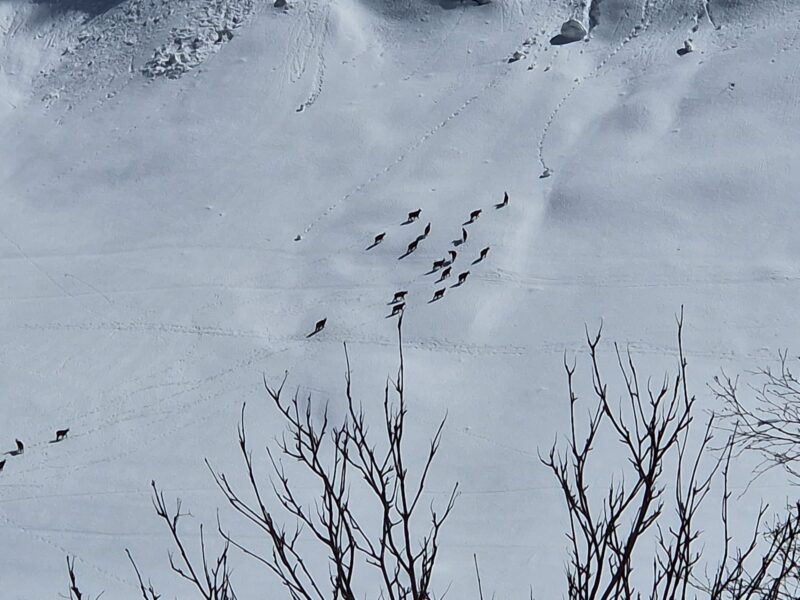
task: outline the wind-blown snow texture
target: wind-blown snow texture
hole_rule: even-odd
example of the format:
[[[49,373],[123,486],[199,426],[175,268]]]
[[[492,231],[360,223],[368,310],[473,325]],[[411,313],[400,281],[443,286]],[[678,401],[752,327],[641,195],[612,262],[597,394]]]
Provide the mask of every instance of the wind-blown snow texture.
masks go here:
[[[475,597],[471,553],[480,556],[485,587],[505,596],[561,597],[564,551],[560,493],[536,457],[566,422],[563,355],[583,357],[583,326],[603,323],[607,337],[626,344],[656,378],[675,364],[674,313],[685,303],[690,374],[704,409],[712,405],[704,384],[722,367],[733,373],[770,362],[780,347],[797,348],[800,243],[798,82],[800,9],[795,1],[634,0],[499,0],[483,5],[454,1],[299,0],[282,10],[260,0],[154,0],[43,2],[1,0],[0,22],[0,444],[26,441],[25,455],[10,459],[0,477],[0,590],[9,599],[55,598],[66,582],[63,554],[76,554],[84,588],[115,598],[135,598],[134,578],[122,549],[129,547],[166,597],[187,591],[166,573],[167,536],[151,510],[148,485],[154,479],[210,524],[221,501],[201,459],[237,473],[235,426],[242,400],[249,402],[260,444],[277,432],[276,420],[263,395],[261,372],[274,382],[288,368],[292,384],[340,408],[344,364],[341,343],[349,343],[356,387],[367,408],[379,408],[385,376],[396,367],[395,331],[386,304],[395,290],[409,289],[405,334],[412,448],[425,442],[436,419],[450,414],[430,498],[439,498],[457,478],[464,488],[443,543],[439,581],[456,598]],[[461,234],[461,223],[473,209],[484,209],[458,252],[451,279],[469,268],[467,283],[428,305],[437,284],[427,272]],[[592,26],[588,40],[555,47],[548,43],[570,17]],[[237,570],[241,594],[273,580],[244,560]],[[788,492],[780,483],[735,506],[746,517],[762,495],[780,499]],[[396,260],[429,221],[433,231],[413,255]],[[49,445],[55,429],[70,427],[67,441]],[[305,334],[324,316],[328,326],[311,340]],[[420,221],[402,227],[406,213],[422,207]],[[369,252],[363,249],[383,230],[387,239]],[[224,512],[227,527],[243,530],[236,518]],[[470,265],[484,246],[492,248],[484,261]],[[494,210],[507,189],[510,206]],[[695,51],[677,55],[689,38]]]

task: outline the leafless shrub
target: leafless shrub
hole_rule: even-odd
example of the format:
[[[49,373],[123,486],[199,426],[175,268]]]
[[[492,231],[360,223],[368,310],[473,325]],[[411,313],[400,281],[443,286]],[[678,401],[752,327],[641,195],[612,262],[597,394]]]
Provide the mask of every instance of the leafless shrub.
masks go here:
[[[141,594],[142,600],[160,600],[161,596],[155,592],[152,583],[149,582],[145,584],[139,569],[132,555],[128,549],[126,549],[126,553],[136,574]]]
[[[644,388],[629,352],[624,355],[615,347],[617,360],[626,385],[621,402],[612,402],[599,366],[598,351],[600,332],[591,337],[587,330],[595,405],[589,413],[587,431],[579,434],[578,401],[574,379],[576,367],[565,362],[570,404],[570,430],[563,450],[556,443],[542,460],[560,484],[569,514],[569,561],[567,567],[567,593],[570,600],[621,599],[684,599],[691,595],[723,600],[797,598],[796,578],[800,568],[797,545],[800,515],[796,506],[767,529],[763,537],[759,534],[767,507],[763,506],[757,517],[750,543],[743,549],[735,549],[728,528],[728,473],[734,441],[727,443],[722,454],[709,454],[714,419],[708,419],[698,443],[691,434],[696,397],[689,395],[682,338],[683,312],[677,322],[678,362],[677,375],[664,378],[660,386],[653,387],[649,378]],[[704,556],[704,570],[698,571],[703,549],[700,541],[702,530],[697,522],[698,512],[707,499],[715,479],[721,479],[723,485],[722,516],[725,545],[715,566]],[[597,475],[598,465],[590,460],[601,435],[615,436],[627,460],[628,469],[613,477],[602,497],[591,494],[589,482]],[[638,588],[632,572],[646,563],[652,565],[652,579],[638,578],[647,589]]]
[[[761,408],[749,413],[737,399],[735,381],[726,377],[716,380],[716,391],[726,402],[729,435],[720,452],[711,452],[715,418],[709,418],[699,432],[693,433],[696,399],[688,391],[682,312],[677,321],[678,368],[654,387],[649,378],[644,386],[632,357],[615,346],[617,362],[624,381],[622,400],[613,402],[601,370],[598,352],[602,333],[587,335],[593,396],[586,424],[580,417],[574,365],[564,362],[569,391],[570,428],[562,444],[557,441],[542,459],[560,485],[569,516],[566,596],[571,600],[682,600],[690,597],[714,600],[795,600],[800,597],[800,500],[767,524],[768,505],[761,505],[744,546],[736,545],[732,531],[742,527],[730,522],[729,474],[732,456],[754,448],[795,475],[795,430],[774,420],[775,414],[791,424],[800,423],[800,408],[784,409],[782,402],[800,399],[800,385],[789,372],[784,353],[780,375],[761,370],[767,382],[758,390]],[[365,595],[366,569],[379,576],[381,600],[434,600],[433,579],[442,527],[452,511],[459,491],[457,483],[439,510],[431,503],[424,534],[418,535],[423,492],[442,437],[445,419],[438,426],[416,475],[411,474],[403,442],[408,408],[405,397],[401,315],[398,326],[400,364],[396,378],[385,385],[379,436],[370,433],[366,411],[353,397],[350,364],[346,346],[345,413],[338,425],[331,424],[327,408],[316,418],[311,398],[283,397],[287,375],[276,389],[263,382],[287,429],[273,450],[267,447],[263,461],[255,461],[247,436],[244,405],[237,435],[247,483],[242,490],[206,461],[214,479],[230,506],[269,543],[269,552],[258,551],[216,525],[225,547],[215,559],[209,560],[201,525],[199,560],[191,558],[178,529],[183,509],[179,498],[173,511],[153,482],[153,505],[170,532],[178,555],[168,557],[172,570],[192,585],[203,600],[234,600],[228,559],[230,547],[236,548],[275,574],[293,600],[354,600]],[[702,554],[706,545],[700,515],[715,485],[721,485],[722,552],[714,558]],[[614,439],[627,462],[599,495],[589,488],[601,471],[593,451],[606,435]],[[284,465],[286,459],[317,484],[316,501],[304,502]],[[149,581],[146,585],[129,551],[143,600],[160,600]],[[74,560],[67,559],[70,577],[69,600],[83,600],[74,572]],[[484,597],[477,561],[474,557],[479,599]],[[262,465],[272,475],[267,484],[262,481]],[[645,565],[651,566],[650,576],[638,574]],[[307,540],[317,545],[310,555]]]
[[[192,559],[180,532],[179,521],[191,513],[183,512],[181,498],[176,499],[174,512],[168,508],[164,495],[153,480],[151,484],[153,492],[152,502],[157,514],[165,523],[170,533],[177,552],[177,557],[170,551],[169,556],[169,564],[172,571],[191,584],[203,600],[237,600],[230,578],[231,573],[228,560],[230,546],[226,539],[222,551],[211,561],[207,551],[204,528],[200,524],[200,560]],[[154,590],[152,584],[145,585],[139,570],[130,552],[125,550],[137,576],[143,600],[159,600],[160,596]]]
[[[75,572],[75,557],[66,556],[66,560],[68,569],[69,584],[67,596],[61,596],[71,600],[90,600],[89,596],[84,596],[78,586],[76,573]],[[101,592],[94,600],[98,600],[102,597],[103,593]]]
[[[737,452],[754,451],[761,455],[764,460],[757,466],[756,477],[776,467],[784,469],[793,479],[800,480],[800,382],[789,369],[788,352],[779,353],[779,367],[777,371],[766,368],[750,373],[759,383],[746,386],[754,398],[740,399],[738,377],[732,377],[724,372],[714,379],[712,389],[722,404],[718,412],[720,427],[730,432]]]
[[[363,407],[352,396],[350,364],[346,346],[346,414],[337,426],[330,423],[326,406],[321,419],[312,417],[312,398],[301,399],[298,393],[288,400],[282,394],[287,375],[276,389],[263,382],[288,430],[274,450],[267,448],[266,455],[273,474],[270,494],[265,493],[246,435],[244,406],[239,429],[239,444],[248,482],[249,500],[225,475],[209,466],[214,478],[231,507],[268,538],[272,551],[263,555],[224,533],[226,541],[271,570],[280,580],[294,600],[356,599],[361,567],[376,568],[382,583],[381,597],[390,600],[425,600],[433,598],[432,578],[439,551],[439,535],[457,497],[457,483],[440,511],[431,503],[427,531],[419,540],[414,533],[429,471],[438,450],[445,421],[440,421],[418,475],[412,476],[403,445],[408,407],[405,400],[401,318],[398,324],[400,366],[395,381],[388,380],[384,391],[382,432],[376,439],[371,435]],[[318,498],[311,506],[299,498],[281,459],[297,462],[318,485]],[[300,550],[298,542],[303,531],[309,532],[328,561],[328,573],[320,573]],[[359,495],[358,510],[350,500],[353,493]],[[288,529],[283,522],[284,515],[294,522]],[[371,512],[363,508],[370,500],[374,508]]]

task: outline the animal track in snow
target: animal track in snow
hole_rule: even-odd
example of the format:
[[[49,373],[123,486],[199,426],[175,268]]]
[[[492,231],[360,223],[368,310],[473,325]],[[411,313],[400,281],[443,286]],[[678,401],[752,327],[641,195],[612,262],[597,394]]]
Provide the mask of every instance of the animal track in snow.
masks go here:
[[[544,154],[544,148],[550,131],[561,110],[572,96],[585,82],[598,76],[607,64],[634,39],[647,30],[650,26],[652,17],[648,9],[652,6],[653,0],[644,0],[640,22],[635,25],[623,39],[604,59],[599,62],[589,74],[576,80],[568,91],[556,105],[548,118],[542,131],[537,146],[537,154],[540,165],[544,173],[549,173],[553,170],[546,162]]]

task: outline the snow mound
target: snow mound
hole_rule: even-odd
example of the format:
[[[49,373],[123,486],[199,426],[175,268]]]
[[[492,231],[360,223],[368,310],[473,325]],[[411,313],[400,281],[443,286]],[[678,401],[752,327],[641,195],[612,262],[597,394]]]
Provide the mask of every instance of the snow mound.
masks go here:
[[[551,39],[551,43],[555,45],[562,45],[579,41],[585,38],[588,32],[585,26],[579,21],[573,18],[568,20],[562,24],[560,34]]]
[[[587,35],[587,31],[584,25],[579,21],[575,19],[570,19],[561,25],[561,35],[576,41],[583,39]]]

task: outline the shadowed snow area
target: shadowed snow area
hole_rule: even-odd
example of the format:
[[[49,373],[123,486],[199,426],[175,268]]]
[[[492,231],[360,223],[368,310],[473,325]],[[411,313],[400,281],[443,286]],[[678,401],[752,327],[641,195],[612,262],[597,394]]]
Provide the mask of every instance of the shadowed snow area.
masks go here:
[[[604,323],[604,361],[614,367],[612,340],[633,351],[641,373],[659,380],[676,362],[675,313],[685,304],[690,383],[703,410],[714,402],[705,385],[722,367],[732,374],[772,363],[781,347],[797,353],[800,270],[799,138],[800,8],[795,1],[595,0],[587,41],[551,46],[564,21],[577,18],[588,30],[591,3],[562,0],[495,0],[487,4],[430,1],[296,0],[283,9],[263,0],[154,0],[43,2],[4,0],[0,10],[0,451],[13,450],[15,437],[27,445],[0,473],[0,579],[3,599],[53,598],[66,588],[64,554],[76,555],[84,589],[111,598],[137,598],[136,580],[123,550],[129,547],[165,598],[190,593],[167,572],[168,533],[154,516],[148,486],[155,478],[170,497],[180,495],[195,517],[186,530],[193,542],[201,519],[211,531],[222,500],[202,459],[238,478],[241,474],[235,430],[242,402],[247,401],[254,448],[281,432],[261,379],[276,385],[289,369],[287,388],[329,403],[332,423],[343,417],[343,342],[348,342],[356,398],[380,412],[386,376],[397,372],[396,330],[387,305],[396,290],[409,290],[404,319],[410,448],[425,452],[436,421],[449,414],[426,501],[442,499],[456,479],[464,490],[443,536],[437,586],[455,598],[476,598],[472,554],[479,554],[484,588],[505,597],[558,598],[564,593],[565,517],[557,484],[537,459],[568,422],[563,360],[578,357],[578,383],[590,393],[583,329]],[[444,297],[429,304],[437,285],[431,262],[445,257],[475,209],[483,210],[460,245]],[[281,594],[277,580],[237,554],[238,597],[265,590]],[[734,509],[749,516],[763,497],[781,504],[790,487],[762,479]],[[261,543],[232,514],[221,511],[223,526]],[[432,229],[415,252],[398,260],[429,221]],[[750,468],[743,462],[731,485],[744,487]],[[68,439],[49,445],[56,430],[68,427]],[[422,208],[419,220],[402,226],[408,212]],[[467,282],[452,289],[458,273],[468,270]],[[306,338],[323,317],[325,330]],[[385,241],[364,251],[382,231]],[[694,51],[677,55],[688,39]],[[510,204],[496,210],[506,190]]]
[[[39,4],[47,7],[54,12],[76,11],[84,13],[90,16],[95,16],[104,13],[127,0],[35,0],[34,4]]]

